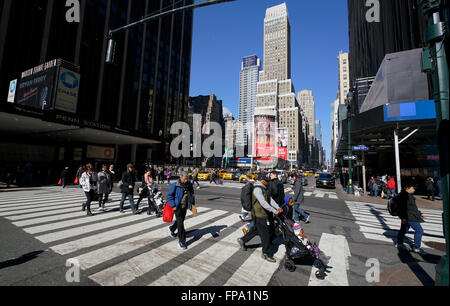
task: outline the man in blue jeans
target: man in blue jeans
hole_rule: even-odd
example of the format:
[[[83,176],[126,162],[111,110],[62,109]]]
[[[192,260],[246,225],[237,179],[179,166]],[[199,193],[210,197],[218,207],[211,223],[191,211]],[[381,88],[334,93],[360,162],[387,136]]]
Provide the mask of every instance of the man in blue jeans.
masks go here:
[[[299,223],[300,221],[300,215],[306,223],[310,223],[310,215],[306,214],[300,207],[300,205],[304,203],[304,197],[303,180],[298,174],[294,174],[294,198],[293,196],[294,204],[294,221]]]
[[[419,211],[417,207],[415,198],[413,194],[415,193],[415,187],[410,184],[405,187],[405,188],[400,194],[398,199],[399,209],[398,214],[401,221],[401,228],[398,234],[396,247],[400,249],[407,249],[404,245],[404,239],[406,234],[410,228],[413,228],[415,232],[414,237],[414,245],[412,249],[412,252],[421,254],[425,254],[425,251],[421,248],[422,238],[424,232],[421,225],[427,217]]]
[[[127,170],[122,176],[122,184],[121,188],[122,194],[122,198],[120,204],[120,213],[124,213],[124,204],[126,197],[130,201],[131,209],[133,213],[134,214],[138,214],[142,211],[137,210],[134,201],[133,196],[134,198],[134,191],[136,180],[136,179],[134,171],[134,167],[131,163],[127,165]]]

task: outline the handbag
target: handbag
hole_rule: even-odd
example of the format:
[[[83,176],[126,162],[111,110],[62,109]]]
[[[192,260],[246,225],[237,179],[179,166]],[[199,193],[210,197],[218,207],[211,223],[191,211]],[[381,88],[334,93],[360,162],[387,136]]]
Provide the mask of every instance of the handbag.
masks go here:
[[[58,183],[58,185],[62,185],[62,179],[60,179]]]
[[[173,221],[174,211],[173,209],[168,202],[167,202],[164,208],[163,213],[163,222],[170,223]]]
[[[78,185],[79,183],[79,179],[80,178],[76,177],[74,183],[74,184]]]

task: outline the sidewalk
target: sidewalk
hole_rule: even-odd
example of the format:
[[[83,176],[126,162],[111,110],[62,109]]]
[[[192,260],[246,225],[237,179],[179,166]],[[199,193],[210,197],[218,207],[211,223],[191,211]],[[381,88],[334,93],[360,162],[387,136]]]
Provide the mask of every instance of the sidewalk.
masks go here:
[[[359,197],[347,194],[342,185],[338,183],[336,185],[336,192],[340,199],[348,201],[354,201],[361,202],[370,203],[374,204],[387,205],[387,200],[380,197],[372,197],[367,194]],[[443,210],[443,203],[441,199],[433,201],[427,200],[426,196],[419,195],[415,195],[416,201],[418,208],[430,209]]]

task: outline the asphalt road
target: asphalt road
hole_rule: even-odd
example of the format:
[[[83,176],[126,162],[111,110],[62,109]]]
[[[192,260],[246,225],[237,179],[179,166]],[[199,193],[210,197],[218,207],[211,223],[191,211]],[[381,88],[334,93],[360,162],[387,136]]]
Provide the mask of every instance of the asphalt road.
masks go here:
[[[434,268],[443,252],[426,247],[427,255],[399,252],[393,245],[392,234],[387,228],[397,230],[395,220],[387,217],[381,208],[340,200],[333,190],[316,190],[311,178],[303,209],[311,214],[311,224],[303,224],[306,233],[312,242],[316,242],[330,259],[330,272],[324,281],[318,281],[315,277],[311,259],[298,261],[296,272],[288,272],[284,267],[284,247],[279,239],[275,241],[274,251],[278,260],[275,265],[261,260],[259,239],[255,238],[247,252],[239,251],[235,239],[241,235],[243,224],[237,216],[241,213],[239,184],[233,183],[217,186],[202,183],[202,188],[195,193],[200,215],[196,218],[188,217],[188,251],[183,252],[174,247],[176,242],[167,236],[167,225],[144,214],[139,216],[123,215],[117,213],[119,194],[113,197],[115,201],[108,205],[109,212],[86,218],[79,209],[84,197],[80,189],[73,187],[63,190],[53,187],[0,193],[0,281],[0,285],[78,286],[121,285],[210,285],[331,286],[337,285],[364,286],[374,285],[366,276],[370,268],[379,264],[380,279],[381,283],[402,267],[408,267],[397,273],[398,281],[408,280],[416,285],[433,285],[435,275]],[[70,258],[75,258],[81,263],[80,282],[68,283],[66,277],[69,268],[65,265]],[[430,231],[439,228],[438,218],[433,217]],[[426,239],[442,240],[437,230]],[[162,187],[165,195],[168,189],[167,185]],[[288,196],[291,191],[286,187]]]

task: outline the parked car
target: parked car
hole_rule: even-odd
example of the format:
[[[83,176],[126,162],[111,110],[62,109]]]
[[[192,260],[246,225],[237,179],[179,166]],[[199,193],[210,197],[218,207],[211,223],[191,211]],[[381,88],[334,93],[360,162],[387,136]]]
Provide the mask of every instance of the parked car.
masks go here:
[[[316,182],[316,187],[319,188],[331,188],[335,189],[335,180],[331,174],[327,173],[321,173],[317,179]]]

